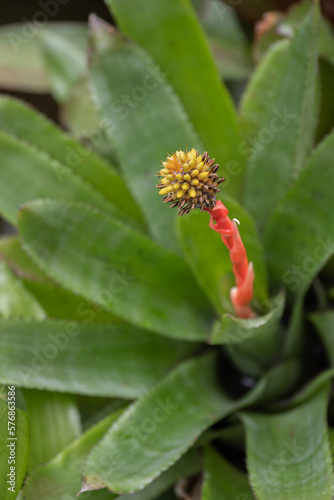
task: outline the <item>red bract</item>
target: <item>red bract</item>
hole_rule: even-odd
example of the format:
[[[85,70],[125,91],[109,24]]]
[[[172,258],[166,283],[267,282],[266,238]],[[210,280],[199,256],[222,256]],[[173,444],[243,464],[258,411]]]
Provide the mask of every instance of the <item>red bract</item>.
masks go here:
[[[252,318],[256,316],[249,304],[253,296],[253,292],[254,272],[252,263],[248,262],[246,251],[239,232],[236,219],[232,221],[228,216],[228,210],[219,199],[213,208],[204,208],[211,216],[209,227],[221,234],[222,240],[229,250],[234,273],[236,281],[236,286],[231,289],[230,294],[231,300],[237,316],[241,318]]]

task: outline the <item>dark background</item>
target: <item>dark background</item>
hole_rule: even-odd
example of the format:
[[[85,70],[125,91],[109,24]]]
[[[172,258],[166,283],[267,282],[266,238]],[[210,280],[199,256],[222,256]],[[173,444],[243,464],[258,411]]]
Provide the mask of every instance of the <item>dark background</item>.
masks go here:
[[[104,0],[67,0],[69,1],[63,0],[64,5],[59,4],[59,12],[52,20],[75,20],[86,21],[90,12],[94,12],[105,19],[110,19],[110,15],[103,1]],[[41,5],[47,5],[47,0],[34,1],[30,0],[15,0],[11,2],[4,2],[1,6],[1,13],[0,24],[3,24],[26,21],[22,18],[32,19],[33,15],[39,10],[41,10]]]

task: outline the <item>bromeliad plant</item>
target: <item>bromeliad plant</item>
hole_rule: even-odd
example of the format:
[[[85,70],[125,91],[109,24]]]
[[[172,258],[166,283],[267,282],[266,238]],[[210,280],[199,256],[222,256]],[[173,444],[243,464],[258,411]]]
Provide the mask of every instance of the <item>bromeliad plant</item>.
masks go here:
[[[217,71],[234,80],[228,85],[235,96],[236,79],[248,76],[251,66],[250,49],[233,13],[215,0],[196,12],[188,0],[105,0],[117,23],[117,30],[93,16],[88,27],[50,24],[26,44],[19,26],[2,29],[0,51],[12,51],[20,89],[28,81],[31,90],[49,89],[57,100],[69,133],[65,133],[26,104],[4,95],[0,97],[0,213],[18,232],[0,240],[0,278],[0,381],[4,386],[0,400],[0,499],[8,500],[133,499],[332,500],[334,492],[331,450],[333,438],[330,383],[334,374],[333,243],[334,140],[333,127],[333,36],[314,2],[303,2],[283,16],[256,41],[257,63],[237,110]],[[21,78],[27,56],[35,59],[29,70],[46,78]],[[9,435],[8,416],[16,400],[15,435]],[[8,460],[8,441],[15,443],[15,475]],[[168,210],[155,186],[158,169],[160,194],[178,210]]]

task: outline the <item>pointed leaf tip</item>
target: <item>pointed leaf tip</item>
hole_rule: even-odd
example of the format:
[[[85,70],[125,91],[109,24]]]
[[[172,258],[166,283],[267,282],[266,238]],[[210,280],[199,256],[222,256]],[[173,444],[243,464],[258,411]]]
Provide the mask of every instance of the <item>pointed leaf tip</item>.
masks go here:
[[[76,497],[79,497],[84,492],[97,490],[105,488],[105,484],[104,486],[99,480],[97,476],[93,475],[85,477],[84,477],[82,481],[82,485],[80,490],[76,495]]]
[[[89,35],[89,39],[88,50],[89,58],[91,58],[96,51],[98,52],[103,50],[110,46],[111,40],[110,35],[113,35],[116,31],[114,27],[99,17],[95,14],[90,14],[88,21]]]
[[[91,32],[95,30],[100,30],[108,31],[108,33],[113,33],[115,32],[115,28],[99,17],[96,14],[92,13],[89,16],[88,21],[88,25]]]

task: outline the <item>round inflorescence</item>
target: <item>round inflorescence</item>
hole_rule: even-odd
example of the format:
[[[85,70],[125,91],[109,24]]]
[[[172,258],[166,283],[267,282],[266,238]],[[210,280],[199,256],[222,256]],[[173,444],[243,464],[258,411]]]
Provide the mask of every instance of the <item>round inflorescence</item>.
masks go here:
[[[200,156],[196,149],[192,149],[188,152],[178,151],[174,154],[168,157],[159,173],[160,181],[157,185],[160,189],[159,194],[164,195],[163,201],[167,203],[171,203],[170,208],[178,207],[180,216],[184,215],[196,208],[200,208],[202,212],[206,208],[214,208],[216,201],[216,194],[219,190],[218,185],[225,180],[222,176],[220,179],[216,173],[219,167],[215,160],[210,158],[207,152]]]

